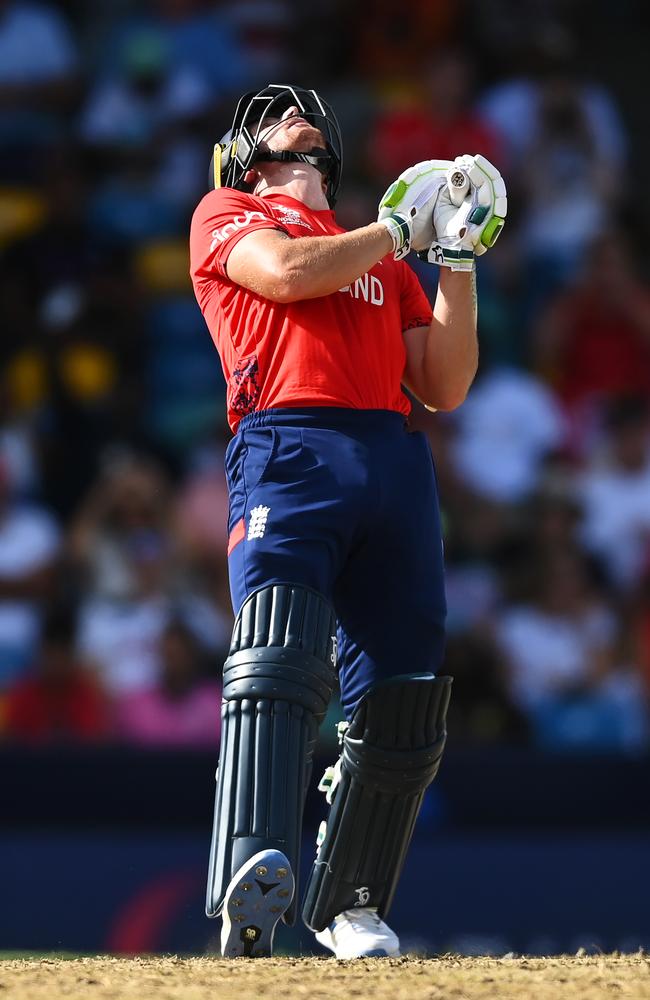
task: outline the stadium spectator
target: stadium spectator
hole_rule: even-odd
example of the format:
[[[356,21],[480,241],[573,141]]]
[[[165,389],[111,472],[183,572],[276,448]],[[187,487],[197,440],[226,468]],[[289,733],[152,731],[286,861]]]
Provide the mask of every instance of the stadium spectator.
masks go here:
[[[166,621],[165,590],[168,584],[170,557],[167,529],[169,487],[163,474],[152,462],[126,454],[117,454],[106,466],[86,498],[71,528],[70,553],[84,596],[80,611],[78,643],[82,655],[98,669],[108,690],[113,691],[132,686],[143,686],[155,679],[158,663],[154,648]]]
[[[630,596],[621,619],[621,636],[622,658],[635,665],[640,672],[643,680],[646,702],[650,699],[650,560],[646,565],[638,585]]]
[[[581,552],[575,548],[548,553],[536,562],[530,559],[528,566],[530,599],[505,608],[498,618],[495,635],[507,666],[507,687],[515,704],[528,716],[537,743],[551,749],[565,747],[584,748],[597,746],[619,749],[629,749],[643,744],[647,737],[641,678],[637,670],[617,662],[618,625],[614,610],[605,603],[592,568]]]
[[[602,449],[596,449],[586,465],[580,484],[580,493],[584,511],[581,538],[589,550],[603,559],[613,582],[627,591],[638,585],[650,559],[650,408],[646,397],[624,397],[613,401],[608,409],[605,436]]]
[[[434,53],[411,87],[398,88],[384,100],[370,133],[368,147],[369,171],[377,180],[378,185],[384,185],[413,163],[434,157],[452,160],[466,150],[480,150],[486,158],[501,167],[502,155],[498,135],[472,107],[473,91],[472,62],[467,52],[450,47]]]
[[[228,498],[224,467],[224,448],[222,444],[197,450],[188,475],[176,498],[176,535],[183,550],[190,559],[198,559],[207,555],[222,561],[227,546],[228,536],[227,530]]]
[[[78,66],[76,47],[65,20],[54,4],[29,2],[25,0],[0,0],[0,147],[4,150],[0,166],[0,176],[15,181],[24,179],[25,160],[15,159],[7,153],[8,148],[42,147],[60,135],[63,129],[63,115],[68,110],[75,95]]]
[[[90,231],[85,215],[89,182],[84,170],[80,152],[72,146],[62,145],[49,151],[47,161],[42,163],[38,178],[39,190],[44,200],[44,214],[26,234],[2,248],[0,278],[6,322],[10,325],[8,345],[3,337],[3,349],[23,343],[24,334],[32,334],[37,324],[39,310],[49,315],[55,308],[55,292],[65,289],[67,293],[68,315],[81,297],[83,289],[103,272],[107,263],[107,249],[100,233]],[[62,316],[62,303],[59,295],[57,316]],[[51,309],[47,304],[52,296]]]
[[[29,742],[62,741],[95,741],[108,737],[111,731],[110,708],[106,697],[91,674],[86,671],[74,654],[74,617],[67,612],[53,610],[44,623],[42,644],[35,657],[28,675],[20,679],[8,694],[4,708],[4,735],[10,739]]]
[[[91,220],[98,230],[115,238],[137,243],[147,239],[170,238],[185,231],[188,212],[205,186],[205,148],[213,126],[207,124],[220,102],[246,74],[246,57],[229,11],[217,10],[203,0],[153,0],[138,11],[117,20],[99,59],[100,68],[86,99],[79,123],[80,138],[89,149],[103,152],[102,174],[91,200]]]
[[[41,604],[52,592],[55,582],[55,568],[60,549],[59,528],[48,510],[15,498],[8,468],[0,463],[0,688],[5,688],[23,672],[36,654],[41,630]]]
[[[222,649],[227,641],[228,620],[209,598],[194,589],[176,558],[176,541],[171,531],[170,486],[161,469],[153,462],[141,456],[117,455],[107,466],[85,501],[71,530],[70,553],[80,575],[80,582],[84,595],[80,610],[78,644],[80,652],[98,671],[106,688],[112,693],[143,688],[155,683],[160,667],[160,639],[171,614],[176,613],[210,649]]]
[[[16,413],[13,408],[7,386],[0,383],[0,469],[4,469],[4,474],[12,485],[13,492],[17,498],[33,496],[37,491],[41,477],[40,463],[36,443],[36,433],[31,421],[22,414]]]
[[[477,629],[450,636],[447,646],[445,669],[455,680],[454,701],[450,705],[448,720],[449,730],[459,745],[522,744],[528,741],[529,727],[525,714],[516,706],[508,692],[503,661],[497,646],[487,632]]]
[[[156,29],[143,27],[128,34],[122,43],[120,60],[111,76],[98,79],[89,94],[82,112],[79,129],[81,139],[88,148],[109,155],[90,202],[90,218],[96,229],[114,239],[134,241],[172,235],[181,230],[188,207],[205,177],[205,162],[200,143],[192,133],[207,111],[212,97],[209,85],[192,63],[174,64],[170,39]]]
[[[567,551],[578,545],[582,508],[580,501],[576,468],[560,460],[547,463],[537,490],[530,498],[521,524],[530,548],[536,548],[539,554]]]
[[[96,473],[98,456],[113,437],[137,438],[139,431],[138,409],[139,405],[142,343],[139,297],[128,255],[121,248],[108,246],[103,236],[90,226],[85,213],[87,184],[78,151],[68,147],[51,154],[44,171],[43,191],[46,195],[47,215],[31,233],[11,243],[0,258],[0,288],[6,321],[3,340],[7,409],[15,426],[30,427],[40,452],[40,487],[45,498],[64,517],[69,516]]]
[[[525,165],[529,151],[539,146],[544,126],[544,94],[551,95],[557,86],[572,95],[571,102],[578,120],[592,138],[598,159],[611,164],[614,169],[622,168],[627,154],[628,136],[616,102],[604,82],[588,80],[580,72],[581,63],[577,50],[577,42],[563,26],[550,20],[540,25],[529,19],[529,11],[522,7],[522,12],[529,24],[512,40],[508,51],[496,40],[504,71],[482,94],[478,103],[482,118],[493,127],[506,143],[506,156],[515,182],[520,168]],[[507,17],[512,20],[510,10]]]
[[[606,405],[621,394],[650,395],[650,291],[638,274],[634,256],[620,232],[612,231],[595,241],[585,258],[582,272],[576,285],[550,300],[539,316],[533,334],[533,350],[536,368],[555,388],[571,419],[574,446],[579,450],[584,447]]]
[[[149,294],[144,317],[147,381],[147,395],[144,401],[147,432],[167,454],[176,456],[183,469],[192,464],[192,455],[211,433],[222,417],[226,387],[220,369],[214,367],[214,346],[195,302],[186,295],[187,267],[187,251],[184,245],[171,251],[176,260],[168,261],[165,247],[152,245],[145,249],[139,260],[150,284]],[[182,267],[182,276],[177,273]]]
[[[137,5],[130,5],[130,13],[110,19],[97,45],[99,76],[103,79],[118,77],[123,70],[125,54],[145,40],[163,52],[171,73],[184,72],[188,69],[208,90],[214,102],[226,95],[238,92],[254,68],[250,65],[236,25],[238,4],[216,3],[211,0],[147,0]]]
[[[452,459],[457,473],[470,489],[482,497],[505,503],[513,503],[525,498],[535,490],[543,461],[548,454],[562,447],[565,439],[565,429],[558,401],[543,382],[525,371],[500,366],[487,371],[476,384],[467,400],[454,416],[457,435],[452,444]]]
[[[184,175],[180,184],[180,191],[184,193],[180,200],[170,199],[166,180],[161,189],[157,179],[165,170],[165,149],[147,148],[130,151],[121,157],[109,172],[95,185],[89,202],[88,219],[93,228],[113,244],[137,247],[149,241],[171,239],[180,231],[183,217],[183,206],[188,186]],[[193,186],[193,180],[189,181],[189,188]]]
[[[496,635],[508,664],[508,688],[516,703],[525,710],[532,710],[542,701],[566,690],[585,689],[595,685],[607,673],[616,627],[613,613],[607,609],[595,586],[587,562],[577,548],[540,556],[537,551],[525,564],[527,579],[518,576],[519,601],[506,606],[498,617]],[[525,585],[530,593],[525,599]]]
[[[156,681],[142,690],[126,692],[119,697],[116,705],[117,735],[128,742],[141,745],[194,746],[212,746],[219,743],[220,735],[220,717],[221,687],[217,681],[206,676],[204,652],[199,645],[194,634],[182,621],[170,620],[159,639],[160,657],[160,671]]]
[[[230,23],[236,27],[245,56],[245,61],[240,69],[245,67],[247,79],[251,88],[264,86],[272,79],[295,79],[296,75],[292,72],[294,51],[292,43],[295,37],[295,21],[296,13],[290,0],[236,0],[228,5],[224,12]]]
[[[169,611],[167,596],[163,590],[164,576],[163,564],[166,554],[163,541],[159,537],[143,535],[125,546],[121,553],[121,568],[129,580],[129,594],[120,598],[113,596],[98,596],[85,598],[80,605],[77,644],[78,652],[96,673],[111,696],[123,691],[140,689],[154,682],[159,670],[158,642],[165,626]]]
[[[370,80],[405,80],[412,75],[415,67],[422,66],[430,59],[431,53],[452,40],[459,20],[459,11],[455,4],[447,2],[432,3],[428,0],[411,0],[408,17],[400,19],[396,30],[396,9],[391,0],[374,0],[371,17],[362,5],[355,5],[349,10],[350,4],[340,3],[339,23],[345,23],[351,41],[350,60],[357,73]]]
[[[466,489],[455,494],[451,493],[443,508],[445,531],[447,618],[448,635],[459,636],[480,628],[493,617],[499,607],[502,595],[502,586],[495,558],[511,531],[511,508],[486,497],[479,497]]]
[[[189,65],[177,69],[170,65],[170,55],[164,41],[157,35],[144,32],[130,37],[122,54],[122,63],[116,76],[98,82],[90,94],[82,114],[80,132],[83,141],[91,146],[138,148],[149,145],[160,135],[163,129],[179,118],[191,117],[204,110],[210,98],[209,90],[200,77]]]
[[[113,598],[120,600],[128,599],[137,589],[131,563],[132,547],[140,545],[141,551],[160,552],[167,537],[169,510],[169,484],[161,468],[151,459],[125,451],[117,451],[106,457],[103,469],[82,504],[71,526],[70,539],[70,554],[82,577],[84,592],[90,596]]]
[[[541,89],[538,104],[538,131],[526,152],[525,160],[519,167],[518,176],[524,197],[519,239],[527,268],[530,287],[528,308],[536,307],[545,297],[575,280],[589,247],[607,228],[621,193],[617,170],[619,166],[609,152],[599,150],[580,98],[580,91],[573,80],[562,78],[547,81]]]

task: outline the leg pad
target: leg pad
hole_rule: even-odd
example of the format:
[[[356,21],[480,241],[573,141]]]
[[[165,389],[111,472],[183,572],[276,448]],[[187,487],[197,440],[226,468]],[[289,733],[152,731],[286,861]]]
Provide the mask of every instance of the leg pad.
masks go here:
[[[309,778],[318,726],[326,711],[335,681],[335,617],[331,605],[318,593],[303,587],[280,584],[261,589],[248,597],[236,620],[230,653],[223,670],[222,734],[205,913],[212,918],[220,913],[228,886],[234,874],[253,856],[267,848],[283,852],[297,875],[305,790]],[[283,918],[288,923],[295,921],[295,900]]]
[[[339,772],[340,780],[334,791],[325,834],[307,886],[303,914],[304,921],[312,930],[321,931],[342,911],[360,906],[376,908],[381,918],[387,914],[393,897],[425,791],[437,773],[446,738],[445,719],[451,688],[451,678],[428,675],[411,675],[392,678],[373,687],[362,699],[345,734]]]

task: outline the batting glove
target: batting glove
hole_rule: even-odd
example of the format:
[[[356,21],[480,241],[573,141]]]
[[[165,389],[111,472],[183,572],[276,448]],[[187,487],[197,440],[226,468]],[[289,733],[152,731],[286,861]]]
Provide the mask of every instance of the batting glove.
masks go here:
[[[475,255],[482,255],[495,243],[504,225],[507,212],[507,201],[505,184],[498,170],[485,157],[464,155],[456,158],[453,169],[449,171],[448,184],[441,189],[434,208],[433,222],[436,238],[427,252],[419,254],[421,258],[455,270],[472,270]]]
[[[410,250],[422,251],[430,247],[435,237],[433,221],[433,211],[440,192],[447,184],[447,172],[455,165],[449,160],[428,160],[414,165],[403,172],[384,194],[379,203],[378,221],[385,226],[393,240],[393,252],[396,260],[406,256]]]

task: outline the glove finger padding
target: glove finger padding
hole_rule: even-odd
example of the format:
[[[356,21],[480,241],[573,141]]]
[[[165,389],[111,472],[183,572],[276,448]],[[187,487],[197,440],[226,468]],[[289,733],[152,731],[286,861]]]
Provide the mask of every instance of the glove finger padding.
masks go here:
[[[405,256],[410,249],[423,250],[429,247],[435,236],[433,224],[433,211],[440,192],[447,184],[447,173],[454,165],[451,160],[427,160],[406,169],[389,187],[380,200],[378,221],[383,223],[394,238],[394,251],[396,259]]]
[[[475,156],[465,155],[457,157],[452,170],[464,173],[469,184],[467,193],[459,206],[454,198],[452,181],[440,190],[435,206],[433,219],[435,238],[427,252],[418,255],[423,259],[454,270],[469,271],[474,265],[474,256],[483,254],[495,243],[503,227],[507,210],[507,201],[505,184],[498,170],[484,157],[479,154]]]
[[[500,173],[492,163],[481,155],[472,156],[468,155],[457,157],[455,161],[456,165],[467,174],[471,185],[469,194],[471,197],[466,216],[467,232],[476,254],[481,254],[494,245],[504,226],[507,213],[507,195],[505,183]]]

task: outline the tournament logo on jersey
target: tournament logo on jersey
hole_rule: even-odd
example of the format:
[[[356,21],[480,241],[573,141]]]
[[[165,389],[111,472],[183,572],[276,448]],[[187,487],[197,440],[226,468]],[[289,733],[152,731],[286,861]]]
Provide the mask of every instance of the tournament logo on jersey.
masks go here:
[[[289,225],[298,225],[313,231],[313,227],[302,218],[297,210],[284,206],[276,206],[283,213],[278,218],[279,222]]]

